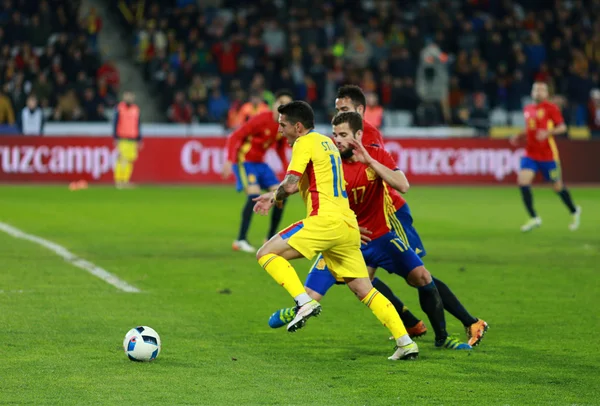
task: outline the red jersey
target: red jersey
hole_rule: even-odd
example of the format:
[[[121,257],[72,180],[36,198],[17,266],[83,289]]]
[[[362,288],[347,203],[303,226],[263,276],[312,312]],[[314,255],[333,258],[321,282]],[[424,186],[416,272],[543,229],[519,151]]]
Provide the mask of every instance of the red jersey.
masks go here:
[[[384,142],[381,134],[379,130],[374,126],[367,121],[363,119],[363,132],[362,141],[363,145],[367,146],[372,145],[377,145],[382,148],[384,147]]]
[[[526,151],[526,156],[534,160],[541,161],[558,161],[558,151],[554,138],[550,135],[545,139],[541,141],[537,140],[536,135],[539,130],[551,130],[557,126],[563,124],[564,120],[559,108],[554,104],[548,101],[544,101],[538,104],[533,104],[527,105],[524,109],[524,113],[526,129],[525,130],[527,140]]]
[[[359,226],[367,229],[372,232],[371,239],[375,239],[391,231],[390,223],[388,221],[389,212],[387,209],[388,187],[377,174],[376,172],[367,165],[357,162],[351,162],[345,159],[343,162],[343,168],[346,190],[350,204],[350,207],[356,215]],[[381,148],[373,146],[365,146],[370,155],[380,163],[391,169],[396,170],[398,169],[394,160],[388,152]]]
[[[278,122],[273,119],[273,113],[269,111],[258,114],[253,117],[230,135],[227,140],[226,146],[227,152],[227,161],[234,163],[251,162],[258,163],[263,162],[266,151],[275,145],[279,157],[284,167],[287,167],[286,146],[286,140],[278,131]]]
[[[382,148],[384,148],[384,142],[381,134],[379,130],[374,126],[367,121],[363,119],[363,132],[362,143],[366,146],[377,145]],[[401,196],[399,192],[388,185],[386,185],[388,189],[389,196],[391,200],[390,204],[394,207],[390,207],[390,211],[397,211],[406,203],[405,199]]]

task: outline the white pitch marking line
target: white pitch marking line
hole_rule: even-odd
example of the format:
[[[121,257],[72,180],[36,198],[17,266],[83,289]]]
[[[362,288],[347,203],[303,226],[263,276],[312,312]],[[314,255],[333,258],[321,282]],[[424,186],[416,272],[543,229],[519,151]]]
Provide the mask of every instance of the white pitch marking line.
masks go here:
[[[11,236],[15,238],[31,241],[52,251],[57,255],[61,257],[68,262],[77,267],[84,270],[121,290],[126,292],[137,293],[141,292],[140,290],[100,267],[75,255],[64,247],[60,245],[37,236],[26,233],[19,229],[0,221],[0,229]]]

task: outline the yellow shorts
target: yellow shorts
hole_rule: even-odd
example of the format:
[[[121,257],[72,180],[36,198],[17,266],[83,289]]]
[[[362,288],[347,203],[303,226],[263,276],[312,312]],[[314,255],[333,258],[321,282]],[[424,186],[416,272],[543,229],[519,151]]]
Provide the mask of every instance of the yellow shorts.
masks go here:
[[[317,253],[321,253],[329,269],[336,278],[359,278],[368,277],[368,271],[360,249],[360,234],[359,230],[351,226],[342,219],[338,219],[334,217],[316,216],[311,216],[283,230],[279,234],[291,247],[295,249],[308,259],[314,258]]]
[[[117,146],[119,153],[120,157],[124,158],[126,160],[131,162],[136,160],[138,156],[138,145],[137,141],[131,140],[119,140]]]

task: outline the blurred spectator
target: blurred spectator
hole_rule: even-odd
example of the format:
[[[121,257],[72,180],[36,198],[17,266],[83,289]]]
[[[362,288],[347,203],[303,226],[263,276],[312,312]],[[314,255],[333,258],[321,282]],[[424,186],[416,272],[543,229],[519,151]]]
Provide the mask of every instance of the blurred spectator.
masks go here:
[[[53,117],[53,121],[77,121],[81,119],[83,112],[81,109],[80,104],[74,91],[75,90],[68,90],[65,94],[58,97],[58,104],[54,110]]]
[[[378,98],[376,94],[372,92],[366,94],[366,98],[367,104],[364,115],[364,119],[370,123],[377,128],[381,128],[383,121],[383,115],[384,111],[382,106],[379,105]]]
[[[222,93],[220,89],[214,88],[209,98],[208,103],[208,111],[213,120],[220,122],[224,122],[228,111],[230,106],[228,100]]]
[[[11,101],[7,93],[7,86],[6,84],[0,92],[0,124],[11,124],[11,125],[15,124],[15,116]]]
[[[600,89],[596,88],[591,91],[590,98],[588,105],[588,111],[589,115],[588,122],[588,126],[591,132],[592,136],[596,137],[600,137]]]
[[[486,105],[485,94],[481,93],[474,94],[474,106],[472,110],[469,115],[468,124],[475,129],[478,136],[487,136],[489,133],[490,124],[489,115],[489,111]]]
[[[437,44],[431,42],[421,51],[420,58],[420,62],[417,73],[417,92],[421,100],[426,104],[423,110],[426,114],[421,121],[424,123],[433,123],[438,124],[449,121],[448,98],[449,84],[448,71],[446,65],[447,59],[447,55],[441,51]]]
[[[97,50],[97,37],[102,28],[102,20],[98,14],[95,7],[90,7],[89,14],[82,20],[81,24],[83,28],[84,26],[88,36],[87,38],[92,49]]]
[[[109,86],[113,86],[114,88],[118,88],[120,84],[120,76],[118,70],[115,65],[113,61],[107,59],[100,67],[96,73],[96,79],[100,80],[104,79]]]
[[[175,95],[174,101],[169,110],[168,116],[170,121],[174,123],[186,124],[190,124],[192,121],[193,107],[185,100],[185,95],[182,91],[178,91]]]
[[[44,119],[44,115],[41,108],[38,105],[38,100],[34,95],[30,95],[27,99],[26,105],[21,112],[19,123],[20,130],[23,135],[43,135]]]

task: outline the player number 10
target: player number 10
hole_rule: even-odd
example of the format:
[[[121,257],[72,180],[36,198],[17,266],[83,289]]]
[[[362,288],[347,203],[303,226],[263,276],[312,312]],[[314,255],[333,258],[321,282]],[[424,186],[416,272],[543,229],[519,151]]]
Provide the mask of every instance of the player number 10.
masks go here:
[[[341,171],[342,165],[340,157],[332,154],[330,154],[330,160],[332,165],[333,179],[334,197],[339,197],[340,195],[344,198],[348,197],[345,189],[343,185],[343,177]]]

